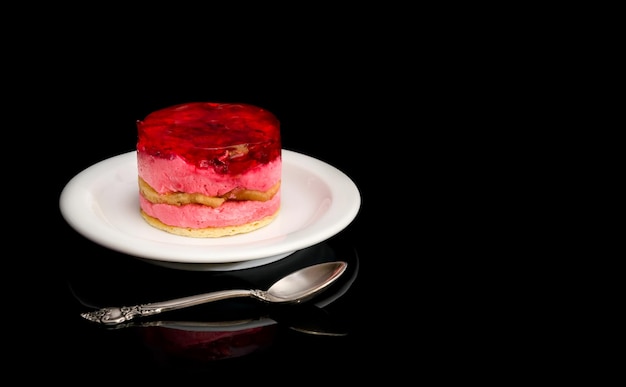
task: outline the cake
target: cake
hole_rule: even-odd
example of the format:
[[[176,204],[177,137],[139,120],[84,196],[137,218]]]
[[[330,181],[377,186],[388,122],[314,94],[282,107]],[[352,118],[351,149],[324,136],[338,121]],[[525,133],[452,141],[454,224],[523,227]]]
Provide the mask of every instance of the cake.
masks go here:
[[[269,224],[277,217],[281,202],[281,175],[282,169],[280,123],[274,114],[260,107],[243,103],[193,102],[168,107],[151,112],[142,120],[137,120],[137,159],[139,190],[140,213],[147,223],[156,228],[172,234],[202,238],[222,237],[251,232]]]

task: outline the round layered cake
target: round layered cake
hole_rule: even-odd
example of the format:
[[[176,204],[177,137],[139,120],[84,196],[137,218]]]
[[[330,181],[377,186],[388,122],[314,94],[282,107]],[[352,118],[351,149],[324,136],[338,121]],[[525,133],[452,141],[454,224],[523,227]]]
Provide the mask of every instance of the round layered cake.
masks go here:
[[[169,107],[152,112],[137,123],[138,134],[137,151],[140,209],[141,215],[151,225],[161,230],[174,234],[192,237],[221,237],[250,232],[265,226],[274,220],[280,209],[282,167],[280,125],[274,114],[257,106],[239,103],[194,102]]]

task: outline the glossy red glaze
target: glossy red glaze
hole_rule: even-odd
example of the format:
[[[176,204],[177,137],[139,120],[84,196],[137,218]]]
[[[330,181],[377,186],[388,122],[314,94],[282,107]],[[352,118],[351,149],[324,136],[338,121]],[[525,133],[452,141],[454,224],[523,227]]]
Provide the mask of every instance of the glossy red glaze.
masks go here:
[[[280,126],[278,119],[271,113],[261,108],[249,104],[231,103],[196,102],[172,106],[151,113],[142,121],[137,121],[138,134],[137,151],[147,153],[156,157],[171,159],[178,156],[199,168],[212,168],[222,174],[239,174],[260,164],[265,164],[279,157],[281,153]]]

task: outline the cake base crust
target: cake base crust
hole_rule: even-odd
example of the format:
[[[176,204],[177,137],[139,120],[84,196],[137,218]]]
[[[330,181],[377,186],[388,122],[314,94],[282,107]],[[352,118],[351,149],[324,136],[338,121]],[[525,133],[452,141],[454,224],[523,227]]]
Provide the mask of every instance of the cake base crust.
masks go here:
[[[277,211],[272,215],[266,217],[249,223],[235,226],[202,228],[198,229],[194,228],[178,227],[165,224],[159,220],[146,214],[143,210],[139,211],[148,224],[158,229],[177,235],[189,237],[204,238],[215,238],[235,235],[245,233],[264,227],[273,221],[277,216],[279,211]]]

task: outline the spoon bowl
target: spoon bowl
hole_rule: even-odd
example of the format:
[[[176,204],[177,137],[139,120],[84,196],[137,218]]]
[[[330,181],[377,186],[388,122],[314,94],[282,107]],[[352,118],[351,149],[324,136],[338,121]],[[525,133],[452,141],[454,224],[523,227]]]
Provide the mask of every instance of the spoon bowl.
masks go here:
[[[316,295],[323,289],[327,287],[339,277],[344,272],[347,267],[347,263],[342,261],[328,262],[314,265],[303,268],[283,277],[277,281],[266,291],[261,291],[256,295],[264,301],[273,302],[292,302],[299,303],[307,300]]]
[[[225,290],[213,292],[161,302],[150,303],[132,306],[112,307],[107,307],[90,312],[82,313],[82,317],[90,321],[110,325],[126,322],[138,316],[150,316],[164,312],[230,298],[245,297],[251,297],[269,303],[301,303],[310,299],[328,287],[346,271],[347,263],[342,261],[320,263],[300,269],[281,278],[266,290],[252,289],[241,289]]]

